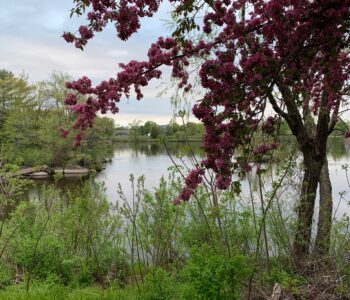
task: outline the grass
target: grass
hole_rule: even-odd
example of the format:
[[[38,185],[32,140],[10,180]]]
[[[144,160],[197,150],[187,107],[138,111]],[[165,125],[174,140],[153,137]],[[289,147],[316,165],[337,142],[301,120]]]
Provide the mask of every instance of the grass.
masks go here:
[[[71,300],[98,300],[102,299],[115,300],[133,300],[140,299],[136,289],[127,288],[123,289],[113,288],[104,289],[97,287],[93,287],[77,289],[73,289],[68,287],[52,284],[54,285],[46,284],[40,284],[32,287],[28,293],[25,289],[25,286],[20,285],[18,286],[12,286],[0,291],[0,300]]]

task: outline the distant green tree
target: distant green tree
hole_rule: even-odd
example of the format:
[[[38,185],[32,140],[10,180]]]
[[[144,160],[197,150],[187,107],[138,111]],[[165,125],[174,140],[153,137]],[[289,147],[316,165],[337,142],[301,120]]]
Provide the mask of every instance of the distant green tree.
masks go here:
[[[4,123],[8,110],[16,103],[20,102],[24,102],[32,96],[33,87],[28,84],[27,79],[23,76],[17,77],[16,78],[12,72],[2,69],[4,70],[0,70],[0,130]]]
[[[166,136],[171,136],[175,134],[176,132],[180,130],[180,128],[181,128],[179,124],[178,124],[174,121],[170,121],[168,125],[166,126],[165,133]]]
[[[0,79],[13,78],[14,76],[13,72],[10,71],[5,69],[0,69]]]
[[[159,125],[155,124],[151,129],[150,134],[151,138],[154,139],[158,138],[161,133],[161,129]]]
[[[157,127],[159,125],[153,121],[146,121],[144,125],[142,126],[141,127],[141,134],[143,135],[147,135],[151,134],[153,127]]]
[[[189,136],[194,136],[203,135],[204,133],[204,128],[203,124],[199,123],[189,122],[185,125],[186,127],[186,131]]]
[[[69,90],[65,87],[65,83],[73,78],[68,74],[63,73],[53,72],[47,80],[39,82],[37,85],[38,91],[38,97],[39,107],[43,109],[60,108],[64,106],[64,100],[68,91]]]
[[[131,139],[135,142],[137,142],[139,139],[141,132],[141,121],[133,120],[132,122],[128,124],[129,130],[129,135]]]

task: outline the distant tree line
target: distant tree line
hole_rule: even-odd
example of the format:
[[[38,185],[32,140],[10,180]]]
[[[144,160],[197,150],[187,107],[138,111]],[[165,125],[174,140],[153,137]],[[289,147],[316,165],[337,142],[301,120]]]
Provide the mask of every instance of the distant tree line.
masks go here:
[[[165,125],[160,125],[153,121],[146,121],[143,125],[141,121],[135,120],[125,126],[119,126],[116,131],[116,136],[128,136],[128,139],[132,141],[137,141],[144,140],[144,141],[157,139],[162,136],[171,139],[180,141],[184,141],[188,138],[196,138],[199,140],[203,138],[204,134],[204,126],[199,123],[189,122],[184,125],[181,125],[174,121],[169,122],[169,124]]]

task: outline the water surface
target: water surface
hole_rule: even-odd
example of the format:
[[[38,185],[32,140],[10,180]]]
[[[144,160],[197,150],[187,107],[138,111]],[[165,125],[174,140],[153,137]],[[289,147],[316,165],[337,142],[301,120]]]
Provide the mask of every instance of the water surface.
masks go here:
[[[174,166],[173,161],[180,165],[185,164],[191,167],[189,155],[193,151],[198,158],[202,155],[200,143],[195,143],[190,145],[183,143],[168,143],[166,147],[158,143],[142,143],[138,144],[116,143],[111,163],[107,163],[105,170],[97,174],[96,179],[104,184],[109,201],[114,203],[118,200],[117,191],[117,186],[120,182],[127,197],[131,197],[132,192],[129,180],[129,175],[132,174],[136,177],[141,176],[145,176],[145,187],[150,190],[157,186],[161,177],[169,175],[169,168]],[[335,206],[335,210],[338,206],[337,216],[350,211],[348,203],[350,188],[348,183],[344,166],[350,165],[350,143],[344,142],[343,138],[331,138],[328,147],[328,153],[329,169],[333,190],[332,189]],[[69,190],[78,186],[82,183],[80,178],[67,178],[57,183],[61,188]],[[280,147],[278,155],[282,158],[287,156],[288,150],[290,143],[285,143]],[[253,191],[257,189],[257,177],[253,174],[249,176],[252,183]],[[242,181],[241,180],[243,193],[247,194],[249,190],[247,179]],[[269,172],[274,173],[279,164],[274,164]],[[265,178],[266,190],[268,189],[269,183],[269,179]],[[47,184],[46,180],[36,184]]]

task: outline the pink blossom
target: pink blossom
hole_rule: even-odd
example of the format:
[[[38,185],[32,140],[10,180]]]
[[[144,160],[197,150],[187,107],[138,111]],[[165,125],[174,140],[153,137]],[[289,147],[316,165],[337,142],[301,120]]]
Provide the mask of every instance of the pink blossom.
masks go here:
[[[177,206],[181,204],[181,199],[179,197],[175,197],[177,198],[174,198],[172,202],[174,206]]]
[[[69,133],[69,131],[61,127],[60,129],[60,133],[61,137],[65,139],[68,135]]]
[[[180,193],[179,198],[184,201],[188,201],[192,195],[193,193],[193,189],[190,188],[185,186],[186,187],[183,187]]]
[[[163,75],[161,67],[168,67],[172,78],[176,80],[179,88],[186,92],[192,89],[190,75],[192,62],[199,62],[197,79],[204,94],[192,108],[193,115],[205,125],[205,134],[203,148],[207,156],[201,163],[201,167],[191,171],[186,178],[185,185],[180,194],[181,199],[187,201],[203,179],[204,169],[212,170],[216,175],[216,186],[223,190],[230,186],[232,174],[237,168],[250,172],[251,166],[233,162],[237,151],[241,146],[246,147],[252,142],[252,138],[260,123],[263,132],[268,135],[275,133],[275,115],[284,116],[277,108],[287,111],[286,103],[281,91],[285,87],[297,100],[298,109],[313,112],[317,119],[322,111],[337,114],[337,108],[349,91],[350,64],[348,26],[350,0],[292,1],[270,0],[238,1],[214,0],[207,11],[203,11],[203,27],[198,29],[205,38],[198,41],[186,40],[186,33],[190,36],[191,26],[182,34],[175,34],[171,37],[160,37],[150,47],[145,60],[119,64],[120,70],[115,77],[101,82],[95,87],[87,77],[66,84],[68,88],[89,98],[85,104],[77,103],[75,94],[68,94],[65,102],[76,117],[74,128],[82,132],[92,126],[96,113],[119,112],[117,103],[135,94],[138,101],[144,97],[143,90],[154,79],[159,79]],[[80,27],[77,34],[63,33],[63,39],[82,49],[94,35],[112,23],[120,39],[126,40],[139,30],[142,18],[151,17],[158,11],[161,1],[155,0],[92,0],[84,2],[87,13],[87,24]],[[185,20],[193,4],[184,0],[171,2],[179,20]],[[253,155],[262,155],[277,148],[277,144],[261,144],[253,151]],[[261,124],[259,118],[266,113],[266,107],[272,107],[274,115],[270,116]],[[239,17],[241,9],[249,5],[249,12],[244,20]],[[277,90],[277,105],[271,105],[269,96]],[[79,144],[83,136],[78,136],[76,140]],[[345,138],[350,137],[350,132],[345,132]]]

